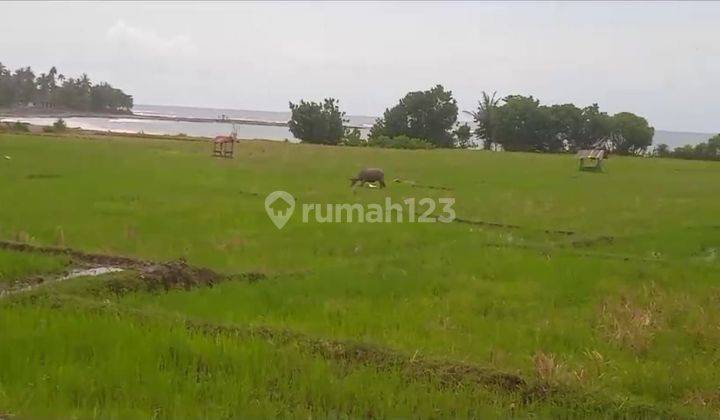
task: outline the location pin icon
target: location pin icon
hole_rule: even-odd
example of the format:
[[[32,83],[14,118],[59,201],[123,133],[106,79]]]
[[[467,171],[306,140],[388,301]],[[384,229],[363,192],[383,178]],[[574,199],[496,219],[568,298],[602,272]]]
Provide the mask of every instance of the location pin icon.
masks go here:
[[[267,196],[265,200],[265,209],[269,217],[278,229],[282,229],[289,220],[293,213],[295,208],[295,199],[290,193],[283,191],[274,191]]]

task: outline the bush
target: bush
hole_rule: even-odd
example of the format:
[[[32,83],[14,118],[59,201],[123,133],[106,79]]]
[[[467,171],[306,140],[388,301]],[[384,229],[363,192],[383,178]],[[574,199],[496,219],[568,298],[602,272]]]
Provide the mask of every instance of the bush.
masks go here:
[[[345,113],[339,110],[338,100],[331,98],[327,98],[322,103],[308,102],[301,100],[299,104],[290,103],[291,114],[291,118],[287,125],[292,134],[303,142],[334,145],[339,144],[345,132],[343,124],[345,121]]]
[[[361,138],[361,134],[359,128],[353,128],[352,130],[346,129],[345,136],[341,139],[339,144],[341,145],[354,147],[365,146],[367,145],[367,142]]]
[[[377,147],[401,149],[431,149],[435,147],[432,143],[422,139],[410,138],[404,135],[393,137],[381,136],[372,137],[367,141],[367,145],[373,147]]]
[[[53,123],[53,129],[58,132],[66,130],[67,126],[65,122],[61,117],[60,119]]]
[[[29,124],[27,123],[23,123],[18,121],[13,124],[12,129],[14,131],[25,132],[29,132]]]

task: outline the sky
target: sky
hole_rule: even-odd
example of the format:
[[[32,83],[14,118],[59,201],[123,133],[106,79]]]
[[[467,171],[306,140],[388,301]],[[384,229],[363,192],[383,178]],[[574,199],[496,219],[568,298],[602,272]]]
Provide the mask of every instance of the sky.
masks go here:
[[[720,2],[554,3],[417,2],[381,3],[366,2],[194,3],[187,2],[139,3],[33,3],[0,3],[0,60],[6,67],[32,66],[39,74],[54,65],[68,77],[86,73],[95,81],[106,81],[134,96],[135,103],[281,111],[287,111],[289,102],[336,97],[349,115],[379,115],[409,91],[424,90],[440,83],[453,92],[461,110],[474,110],[483,91],[534,96],[547,104],[572,102],[581,107],[595,103],[609,113],[628,111],[646,117],[655,128],[676,131],[720,132]]]

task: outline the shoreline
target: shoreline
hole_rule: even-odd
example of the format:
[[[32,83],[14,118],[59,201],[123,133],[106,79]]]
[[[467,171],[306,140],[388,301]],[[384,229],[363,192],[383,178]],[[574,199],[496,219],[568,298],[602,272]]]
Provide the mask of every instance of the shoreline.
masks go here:
[[[21,135],[28,135],[48,137],[75,137],[79,139],[103,139],[116,138],[160,140],[199,142],[212,143],[213,137],[198,135],[170,134],[160,134],[118,131],[101,130],[93,129],[85,129],[77,127],[69,127],[62,131],[45,131],[53,126],[51,126],[28,123],[23,123],[28,129],[28,131],[15,131],[11,129],[2,130],[6,125],[13,124],[8,122],[0,122],[0,135],[4,134]],[[257,141],[277,143],[281,143],[300,144],[300,141],[290,140],[288,141],[257,137],[250,138],[236,138],[236,143],[247,141]]]
[[[207,123],[226,123],[244,125],[287,127],[289,122],[267,121],[263,120],[236,118],[217,118],[195,117],[184,117],[157,115],[149,115],[137,114],[132,112],[122,113],[85,112],[70,110],[43,109],[24,108],[22,109],[0,109],[0,118],[107,118],[111,119],[120,118],[129,118],[141,120],[148,120],[182,122]],[[352,129],[365,129],[366,127],[354,125],[345,125],[345,127]]]

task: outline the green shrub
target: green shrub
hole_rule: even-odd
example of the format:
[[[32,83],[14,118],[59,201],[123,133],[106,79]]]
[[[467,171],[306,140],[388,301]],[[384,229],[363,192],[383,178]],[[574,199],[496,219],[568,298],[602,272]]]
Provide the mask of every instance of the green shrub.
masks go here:
[[[61,117],[60,119],[53,123],[53,127],[55,131],[62,131],[66,130],[67,126],[65,122]]]
[[[15,122],[12,126],[12,131],[25,132],[29,132],[29,125],[28,123],[24,123],[17,121],[19,122]]]
[[[335,145],[339,144],[345,132],[343,124],[345,121],[345,113],[339,110],[338,100],[332,98],[327,98],[322,103],[308,102],[301,100],[299,104],[290,103],[291,114],[291,118],[287,125],[292,134],[303,142],[321,144],[326,144]]]
[[[340,140],[340,144],[346,146],[356,147],[361,146],[366,146],[367,142],[361,138],[361,134],[359,128],[353,128],[352,130],[346,129],[345,136]]]
[[[392,138],[382,135],[371,138],[367,141],[367,145],[373,147],[404,149],[430,149],[434,148],[434,145],[427,141],[422,139],[412,138],[402,135]]]

